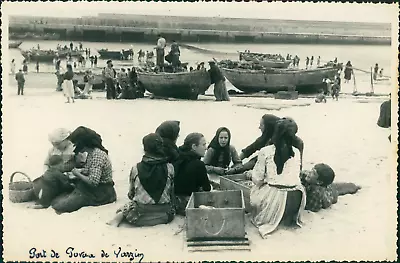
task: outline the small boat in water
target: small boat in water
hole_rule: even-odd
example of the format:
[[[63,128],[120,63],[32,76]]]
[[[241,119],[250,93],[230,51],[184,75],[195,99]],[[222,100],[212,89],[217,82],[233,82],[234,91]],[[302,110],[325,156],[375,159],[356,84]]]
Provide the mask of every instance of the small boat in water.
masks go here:
[[[52,62],[54,58],[58,57],[61,58],[65,58],[71,55],[71,57],[76,57],[81,56],[82,53],[80,51],[60,50],[46,50],[30,49],[32,50],[21,51],[22,56],[26,59],[31,61],[48,62]]]
[[[319,91],[317,90],[322,87],[324,78],[333,78],[341,68],[342,64],[334,66],[329,66],[313,69],[306,69],[302,70],[294,69],[270,69],[258,70],[236,69],[230,69],[221,67],[221,70],[226,78],[231,82],[234,87],[245,93],[254,93],[262,91],[271,92],[286,91],[290,88],[295,87],[297,91],[306,93]]]
[[[22,43],[22,41],[14,41],[16,42],[13,41],[9,43],[9,48],[18,48]]]
[[[210,87],[211,83],[210,77],[208,72],[204,70],[198,70],[190,72],[166,73],[141,72],[137,71],[139,83],[147,90],[155,96],[166,97],[195,100],[198,98],[198,95],[203,93]]]
[[[269,54],[258,53],[244,52],[239,52],[239,60],[243,60],[255,63],[267,68],[288,68],[292,61],[290,60],[281,59],[277,58],[273,55]]]
[[[124,50],[123,53],[121,49],[121,51],[111,51],[107,49],[101,49],[96,51],[100,54],[100,58],[103,59],[122,60],[128,60],[129,58],[129,56],[133,56],[133,51],[130,49]]]

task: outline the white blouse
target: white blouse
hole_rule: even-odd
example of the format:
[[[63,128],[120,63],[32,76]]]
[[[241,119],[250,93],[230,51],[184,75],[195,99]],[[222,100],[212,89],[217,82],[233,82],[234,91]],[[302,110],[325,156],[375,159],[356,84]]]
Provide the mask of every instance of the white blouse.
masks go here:
[[[258,159],[252,171],[252,180],[255,185],[260,186],[267,183],[271,185],[295,186],[301,184],[299,176],[300,172],[300,151],[293,147],[294,154],[296,155],[285,162],[282,173],[279,176],[277,173],[277,169],[276,165],[274,161],[275,147],[274,145],[270,145],[263,148],[259,151]]]

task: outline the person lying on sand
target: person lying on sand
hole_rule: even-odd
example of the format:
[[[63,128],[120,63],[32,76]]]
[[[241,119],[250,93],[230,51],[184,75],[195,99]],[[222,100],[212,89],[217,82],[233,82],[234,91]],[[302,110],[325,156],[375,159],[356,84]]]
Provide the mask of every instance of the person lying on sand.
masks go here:
[[[231,138],[231,133],[228,128],[224,127],[220,127],[216,132],[216,134],[209,145],[206,153],[203,159],[203,161],[206,165],[207,172],[212,174],[223,175],[227,171],[232,161],[234,167],[242,164],[238,154],[235,147],[230,144]]]
[[[131,169],[130,178],[130,187],[128,196],[131,201],[121,208],[117,210],[115,217],[106,224],[118,227],[123,220],[135,226],[152,226],[160,224],[166,224],[172,221],[175,215],[173,186],[174,168],[172,164],[168,163],[168,159],[163,150],[163,141],[160,135],[153,133],[147,135],[143,138],[144,154],[141,161]]]
[[[306,205],[305,209],[313,212],[317,212],[322,209],[326,209],[337,203],[339,195],[351,194],[355,193],[362,188],[352,183],[333,183],[335,176],[333,169],[328,165],[323,163],[319,163],[314,166],[311,170],[305,170],[301,171],[300,175],[300,179],[302,183],[306,190]]]
[[[315,102],[318,103],[324,102],[325,103],[327,102],[326,97],[323,93],[323,92],[319,94],[318,94],[315,99]]]
[[[45,173],[40,177],[33,181],[34,191],[35,196],[37,200],[35,205],[33,208],[37,209],[44,208],[48,208],[55,197],[64,192],[70,190],[72,190],[74,186],[69,180],[74,178],[74,176],[70,176],[64,175],[62,171],[63,167],[63,160],[62,156],[58,155],[54,155],[49,158],[49,167]]]

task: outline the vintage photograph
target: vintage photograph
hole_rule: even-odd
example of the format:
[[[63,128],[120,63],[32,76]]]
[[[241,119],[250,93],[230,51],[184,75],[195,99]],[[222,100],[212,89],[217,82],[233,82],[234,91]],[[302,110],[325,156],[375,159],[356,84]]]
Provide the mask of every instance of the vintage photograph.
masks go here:
[[[398,4],[269,2],[19,2],[8,1],[1,4],[2,103],[3,261],[155,262],[178,261],[327,261],[396,260],[397,224],[398,16]]]

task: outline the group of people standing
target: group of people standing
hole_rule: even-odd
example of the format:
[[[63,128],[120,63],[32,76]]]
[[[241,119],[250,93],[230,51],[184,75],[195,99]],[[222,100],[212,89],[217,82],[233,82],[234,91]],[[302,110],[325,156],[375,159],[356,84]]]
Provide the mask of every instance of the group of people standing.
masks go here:
[[[350,183],[345,185],[333,184],[335,173],[327,164],[318,164],[308,171],[302,168],[304,143],[296,134],[298,129],[296,122],[290,118],[281,118],[267,113],[260,120],[260,129],[263,134],[239,155],[232,143],[232,135],[229,129],[225,127],[219,128],[208,147],[204,135],[198,132],[193,132],[186,136],[181,147],[176,146],[180,131],[180,121],[164,121],[151,133],[142,138],[144,154],[140,161],[131,168],[129,175],[130,188],[128,192],[129,202],[117,210],[114,216],[107,224],[117,226],[124,222],[137,226],[150,226],[170,223],[176,215],[185,215],[185,209],[192,192],[213,190],[207,173],[221,175],[236,173],[245,173],[246,177],[253,182],[250,195],[252,223],[256,226],[263,237],[275,230],[281,222],[291,225],[301,226],[301,215],[304,209],[316,212],[337,202],[338,195],[357,192],[359,187]],[[49,139],[53,146],[49,152],[45,164],[45,174],[34,181],[34,189],[37,199],[37,208],[52,206],[57,213],[73,212],[85,206],[98,206],[114,202],[117,198],[114,186],[112,166],[107,151],[102,144],[101,136],[91,129],[81,126],[71,133],[65,129],[58,129],[49,135]],[[258,155],[243,164],[241,161],[258,151]]]
[[[158,34],[158,38],[156,48],[155,46],[156,52],[156,63],[157,71],[159,72],[163,72],[166,65],[165,66],[165,61],[171,63],[172,69],[174,73],[181,64],[180,57],[180,49],[178,43],[174,40],[172,40],[171,48],[169,53],[165,56],[166,41],[165,38]]]

